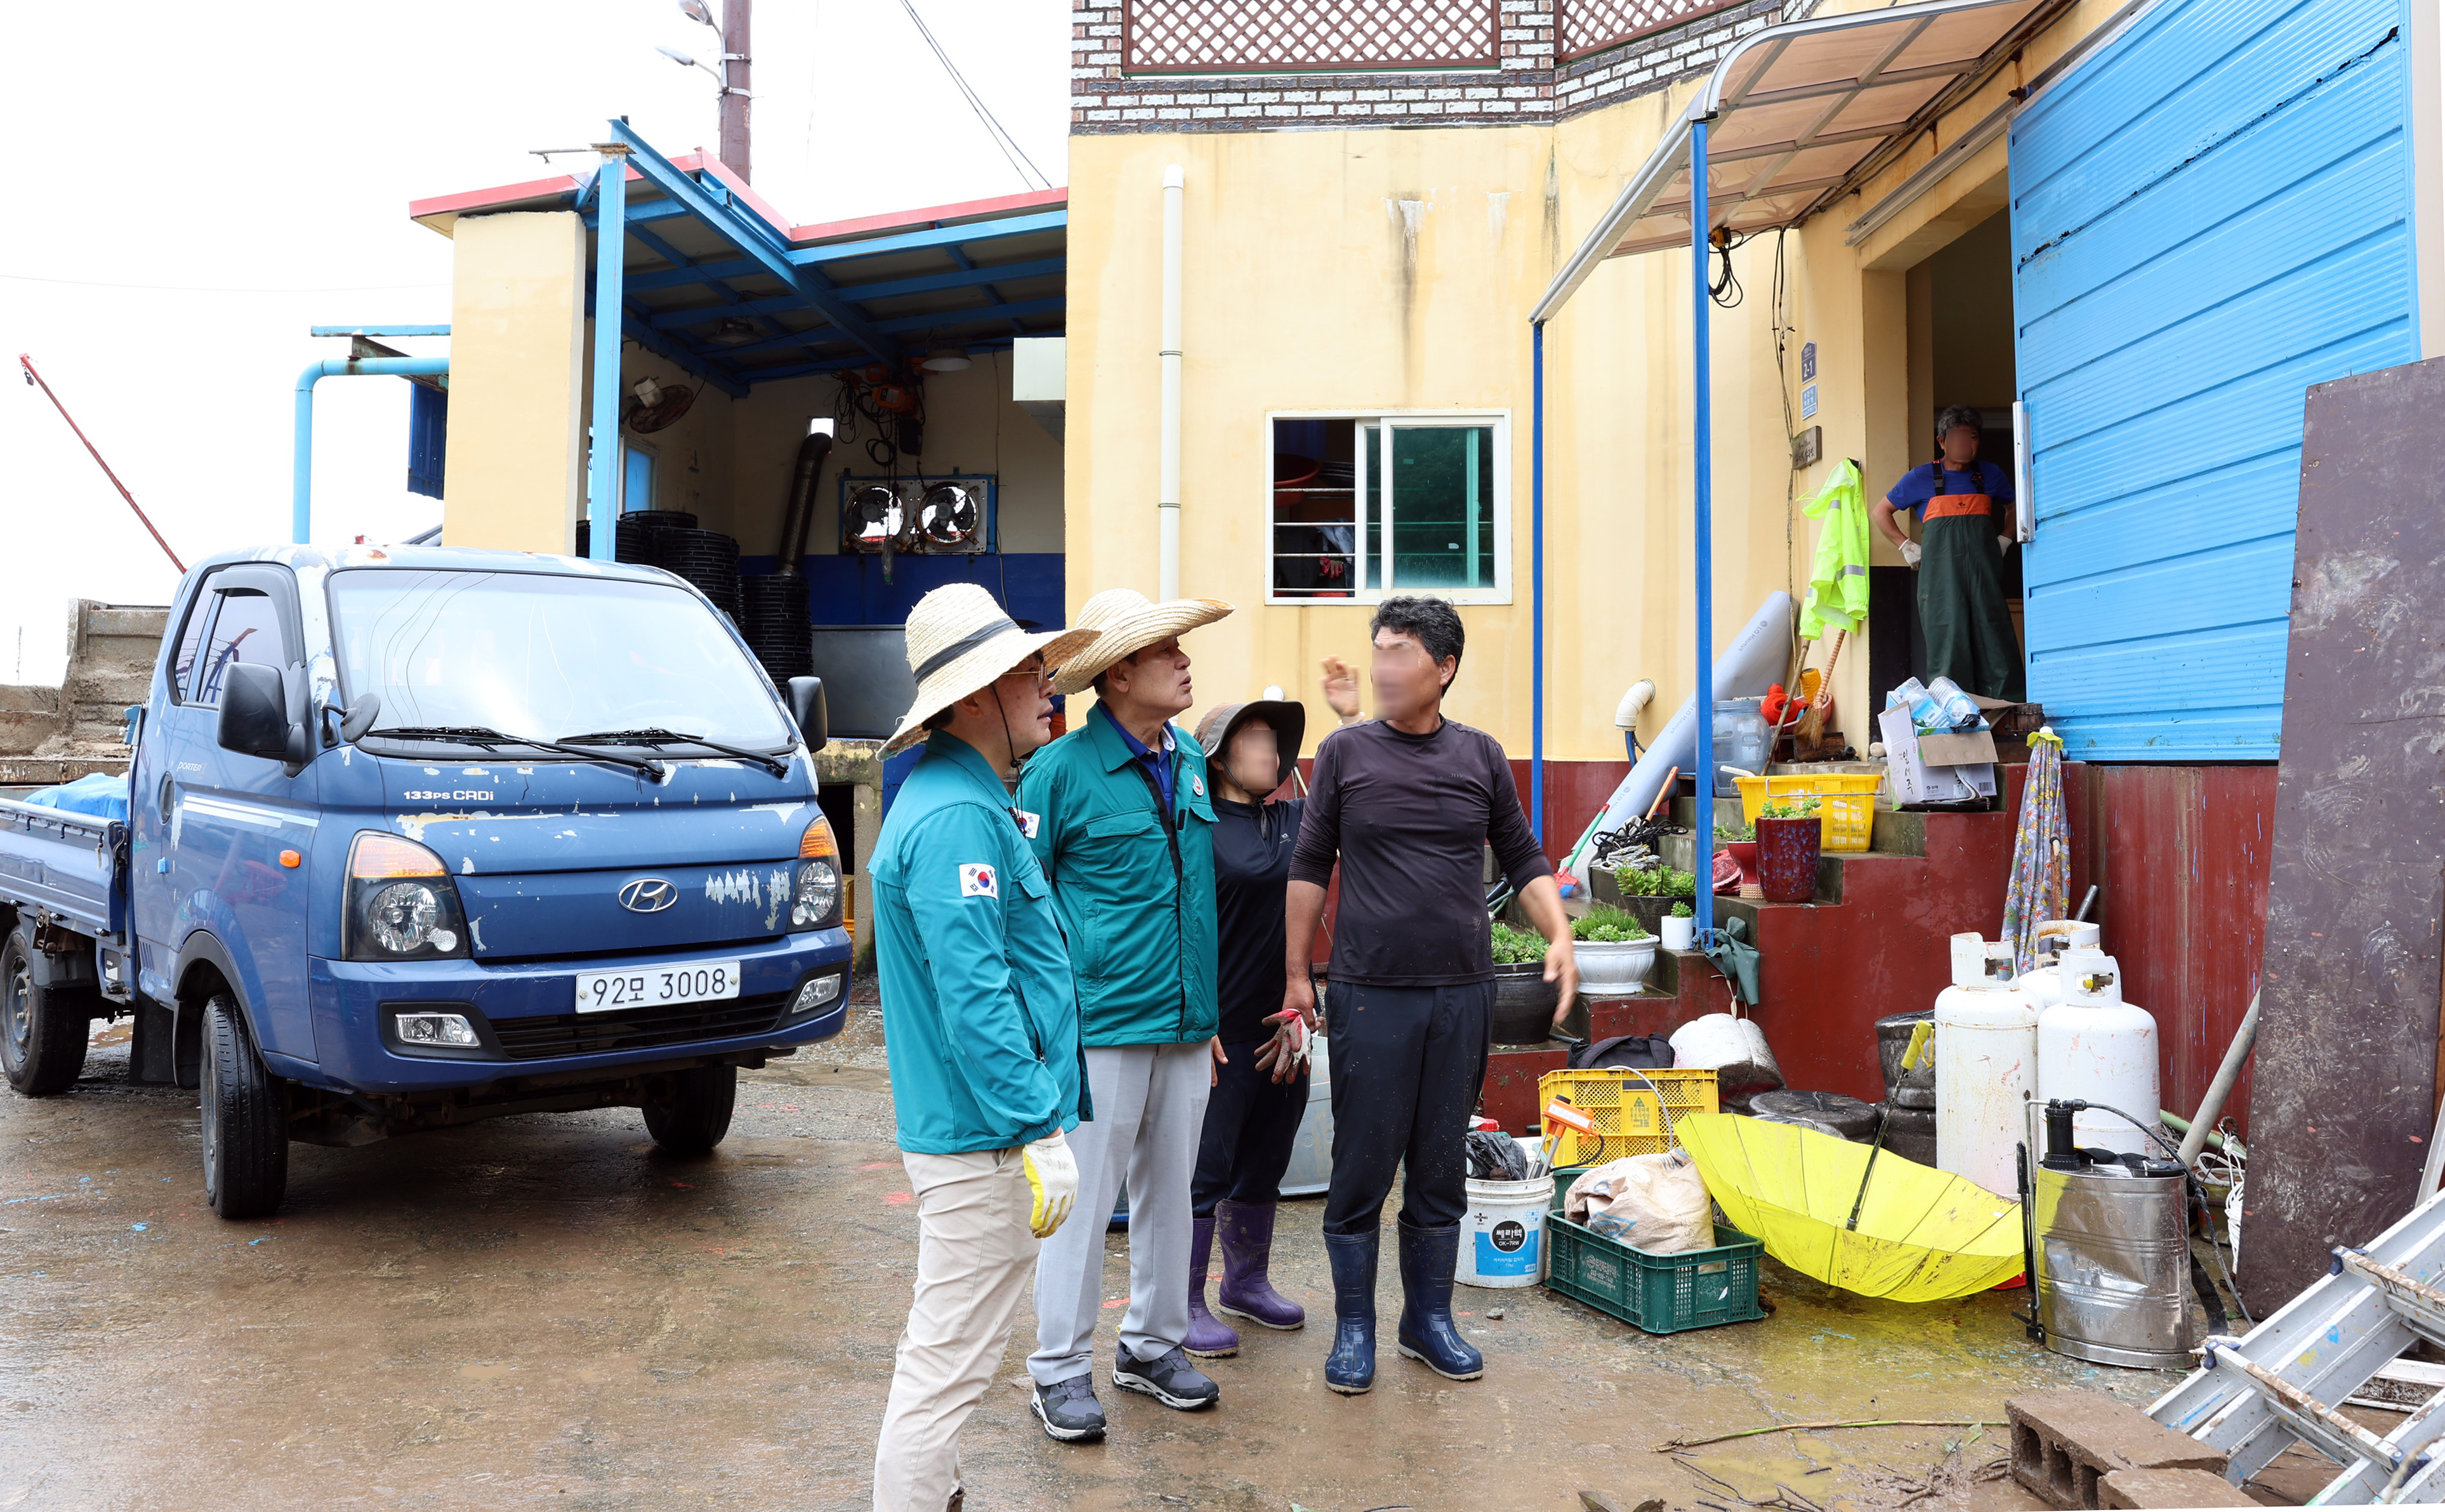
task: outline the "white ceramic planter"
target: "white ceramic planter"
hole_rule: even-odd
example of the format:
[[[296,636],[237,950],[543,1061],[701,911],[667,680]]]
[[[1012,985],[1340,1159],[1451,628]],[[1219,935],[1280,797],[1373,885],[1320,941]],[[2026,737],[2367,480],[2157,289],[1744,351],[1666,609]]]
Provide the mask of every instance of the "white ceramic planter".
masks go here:
[[[1660,920],[1662,946],[1667,951],[1681,952],[1694,948],[1695,921],[1693,917],[1673,917],[1669,915]]]
[[[1577,942],[1574,948],[1581,993],[1591,996],[1619,996],[1633,992],[1644,982],[1653,964],[1657,942],[1652,937],[1628,942]]]

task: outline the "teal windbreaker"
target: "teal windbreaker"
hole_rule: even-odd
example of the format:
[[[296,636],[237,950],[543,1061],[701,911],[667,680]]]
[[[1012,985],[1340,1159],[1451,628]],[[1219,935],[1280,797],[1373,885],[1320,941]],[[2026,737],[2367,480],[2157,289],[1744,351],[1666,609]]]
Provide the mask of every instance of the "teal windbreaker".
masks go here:
[[[1019,808],[1037,817],[1033,848],[1052,881],[1076,964],[1085,1044],[1107,1047],[1203,1041],[1218,1031],[1216,905],[1212,841],[1214,815],[1204,752],[1186,729],[1173,724],[1173,820],[1167,823],[1150,773],[1132,754],[1111,718],[1095,710],[1074,729],[1030,758],[1018,791]]]
[[[937,732],[910,772],[879,832],[870,864],[881,999],[900,1148],[908,1152],[944,1154],[1014,1148],[1090,1118],[1075,980],[1050,888],[1000,780],[973,746]]]

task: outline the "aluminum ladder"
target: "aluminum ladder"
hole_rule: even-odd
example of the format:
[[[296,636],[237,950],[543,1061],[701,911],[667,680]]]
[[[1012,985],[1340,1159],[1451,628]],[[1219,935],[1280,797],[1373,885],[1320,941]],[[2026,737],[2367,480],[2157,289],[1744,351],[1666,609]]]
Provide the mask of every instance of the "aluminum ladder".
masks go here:
[[[2345,1467],[2308,1505],[2354,1505],[2445,1503],[2445,1447],[2432,1444],[2445,1428],[2445,1391],[2437,1394],[2382,1437],[2363,1428],[2328,1404],[2341,1404],[2421,1337],[2445,1346],[2445,1192],[2423,1203],[2363,1249],[2337,1248],[2328,1273],[2240,1338],[2210,1336],[2202,1348],[2202,1367],[2151,1406],[2150,1414],[2159,1423],[2228,1453],[2227,1478],[2238,1485],[2298,1441]]]

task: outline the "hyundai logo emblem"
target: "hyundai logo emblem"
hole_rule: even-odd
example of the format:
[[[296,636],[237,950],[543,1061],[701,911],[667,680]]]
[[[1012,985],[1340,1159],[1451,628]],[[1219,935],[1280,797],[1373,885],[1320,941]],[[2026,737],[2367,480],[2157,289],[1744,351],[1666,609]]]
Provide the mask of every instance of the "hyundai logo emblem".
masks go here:
[[[678,890],[672,883],[659,878],[642,878],[625,885],[618,893],[618,901],[624,908],[636,913],[654,913],[668,908],[678,900]]]

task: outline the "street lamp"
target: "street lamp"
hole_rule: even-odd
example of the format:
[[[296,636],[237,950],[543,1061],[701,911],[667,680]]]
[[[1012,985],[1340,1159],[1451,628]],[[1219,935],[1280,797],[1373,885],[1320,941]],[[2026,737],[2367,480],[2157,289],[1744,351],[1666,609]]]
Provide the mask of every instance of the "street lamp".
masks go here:
[[[725,82],[722,71],[710,63],[698,59],[694,55],[667,46],[657,45],[656,50],[681,65],[698,67],[706,71],[721,84],[719,94],[726,96],[734,95],[745,98],[753,98],[749,90],[731,86]],[[723,53],[718,56],[722,63],[746,61],[746,54]]]

